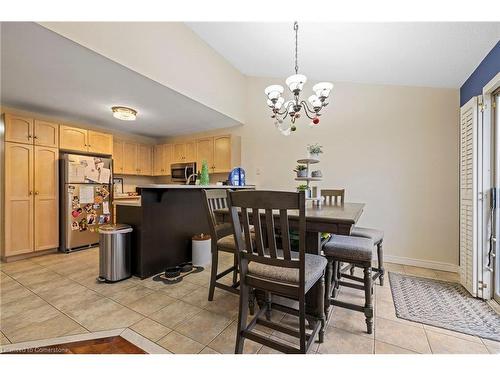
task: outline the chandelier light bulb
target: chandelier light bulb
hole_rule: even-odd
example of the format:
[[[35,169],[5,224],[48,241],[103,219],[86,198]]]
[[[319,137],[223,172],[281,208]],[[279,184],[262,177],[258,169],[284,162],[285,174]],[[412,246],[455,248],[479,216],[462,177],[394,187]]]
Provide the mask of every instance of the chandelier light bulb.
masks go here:
[[[301,74],[296,74],[287,78],[285,82],[286,84],[289,88],[292,93],[297,94],[302,90],[304,85],[307,81],[307,77]]]
[[[271,85],[266,88],[265,91],[264,91],[267,96],[269,100],[278,99],[284,91],[284,88],[280,85]]]
[[[332,84],[328,82],[320,82],[313,86],[313,90],[318,98],[322,98],[324,99],[328,97],[330,93],[330,92],[333,88],[333,84]]]

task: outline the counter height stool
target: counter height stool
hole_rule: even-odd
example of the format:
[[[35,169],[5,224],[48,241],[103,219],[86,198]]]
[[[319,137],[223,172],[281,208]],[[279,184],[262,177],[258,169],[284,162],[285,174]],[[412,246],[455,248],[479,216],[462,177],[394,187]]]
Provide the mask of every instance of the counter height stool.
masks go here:
[[[325,304],[341,307],[357,311],[364,312],[367,330],[370,335],[373,331],[373,281],[371,261],[372,261],[373,245],[372,240],[367,238],[338,235],[333,235],[330,239],[323,247],[324,254],[328,261],[326,276],[326,283]],[[364,306],[338,300],[338,294],[339,286],[364,290],[365,296],[365,302]],[[363,268],[364,272],[363,278],[344,273],[339,271],[342,262]],[[341,279],[345,278],[362,283],[360,284],[344,281]]]
[[[211,271],[208,300],[212,302],[214,294],[215,287],[223,289],[232,293],[239,294],[238,288],[239,284],[238,277],[238,261],[232,226],[230,223],[219,223],[214,212],[215,209],[220,209],[227,208],[227,191],[224,189],[215,189],[207,190],[203,189],[205,207],[208,218],[212,244],[211,248],[212,254]],[[234,265],[218,274],[218,255],[219,251],[230,253],[234,254]],[[232,272],[233,278],[231,287],[216,281]]]
[[[382,244],[383,242],[384,232],[380,230],[355,226],[351,231],[351,236],[371,239],[377,248],[377,255],[378,267],[373,269],[376,273],[373,279],[379,278],[381,287],[384,285],[384,280],[385,272],[383,258],[383,248]]]
[[[306,253],[306,230],[305,197],[304,192],[297,193],[269,191],[229,191],[228,196],[228,203],[239,256],[240,276],[240,296],[237,333],[235,350],[236,354],[242,353],[244,340],[248,339],[285,353],[306,353],[314,341],[316,334],[320,334],[318,340],[322,343],[325,324],[325,319],[306,314],[305,294],[314,287],[319,288],[318,292],[324,293],[324,274],[327,262],[324,256]],[[247,326],[249,295],[251,289],[257,289],[267,294],[275,295],[298,302],[298,309],[272,302],[264,303]],[[264,326],[299,339],[299,347],[288,345],[253,330],[257,323]],[[299,252],[293,252],[290,245],[288,210],[299,210]],[[263,318],[271,308],[299,317],[299,329]],[[279,226],[282,240],[281,249],[277,248],[275,221]],[[255,243],[251,242],[250,215],[255,229]],[[313,332],[306,333],[306,318]],[[323,308],[321,299],[319,308]]]

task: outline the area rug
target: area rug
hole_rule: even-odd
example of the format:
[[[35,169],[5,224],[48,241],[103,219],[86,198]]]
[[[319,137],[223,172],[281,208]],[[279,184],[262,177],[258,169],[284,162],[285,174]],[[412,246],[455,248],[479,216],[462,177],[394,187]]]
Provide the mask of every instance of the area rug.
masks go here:
[[[500,316],[484,301],[472,297],[463,286],[456,283],[441,281],[389,272],[390,284],[397,317],[408,320],[493,340],[500,341]]]

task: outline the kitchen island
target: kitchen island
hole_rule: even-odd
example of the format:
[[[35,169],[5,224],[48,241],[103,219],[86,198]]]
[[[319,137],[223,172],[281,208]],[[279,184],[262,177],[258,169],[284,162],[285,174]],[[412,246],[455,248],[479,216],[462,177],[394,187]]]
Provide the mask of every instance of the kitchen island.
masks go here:
[[[191,261],[191,239],[195,234],[209,233],[209,225],[203,200],[202,189],[255,189],[254,185],[240,186],[233,186],[211,185],[204,186],[196,185],[152,184],[138,186],[137,190],[141,198],[138,202],[122,204],[116,200],[116,222],[131,225],[133,229],[132,236],[132,271],[135,276],[146,278],[164,271],[168,267],[173,267],[185,262]]]

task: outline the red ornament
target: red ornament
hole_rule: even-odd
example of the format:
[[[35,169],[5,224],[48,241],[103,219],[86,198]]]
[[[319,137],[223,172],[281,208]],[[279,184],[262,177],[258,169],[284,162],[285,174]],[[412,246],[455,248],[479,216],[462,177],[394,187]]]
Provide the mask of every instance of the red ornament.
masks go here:
[[[320,121],[318,117],[316,117],[312,120],[313,124],[317,125],[318,124],[319,124]]]

